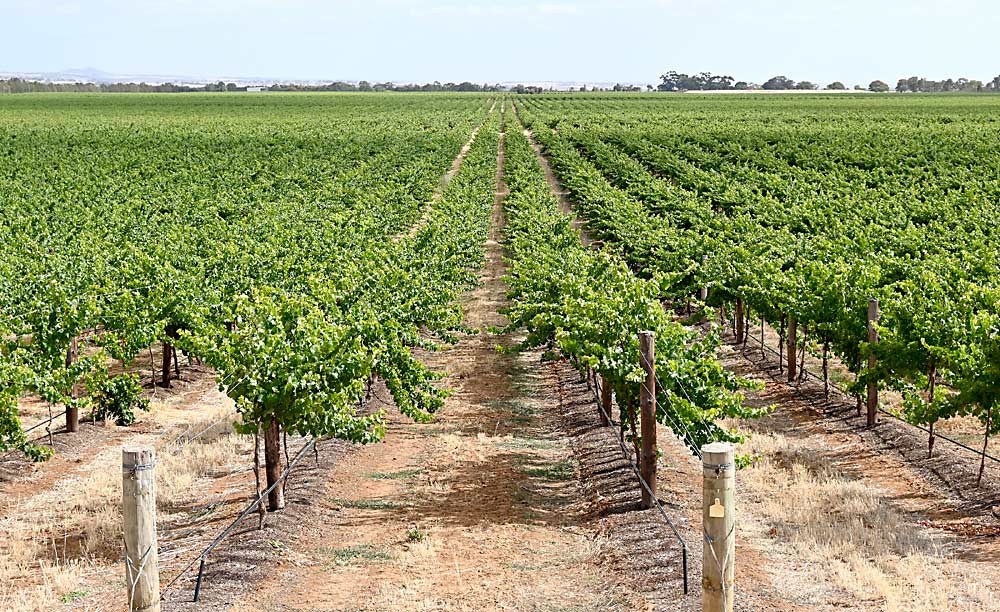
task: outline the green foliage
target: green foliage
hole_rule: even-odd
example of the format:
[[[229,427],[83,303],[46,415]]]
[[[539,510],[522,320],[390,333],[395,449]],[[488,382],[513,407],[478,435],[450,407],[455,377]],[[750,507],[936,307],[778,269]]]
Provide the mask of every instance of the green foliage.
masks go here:
[[[143,389],[136,374],[127,374],[111,377],[103,372],[87,381],[88,396],[94,411],[94,417],[99,420],[112,419],[117,425],[124,426],[129,425],[135,422],[136,410],[146,411],[149,407],[149,399],[142,397]]]
[[[486,119],[492,99],[473,95],[245,96],[52,96],[0,98],[0,174],[5,175],[3,206],[12,221],[0,229],[0,390],[4,398],[0,448],[17,448],[43,459],[47,452],[25,442],[15,405],[22,393],[36,393],[53,404],[86,406],[124,423],[141,407],[134,380],[106,378],[107,359],[129,363],[155,342],[167,342],[216,367],[222,387],[236,399],[244,431],[255,431],[275,416],[288,431],[371,441],[381,436],[383,415],[366,413],[372,381],[382,379],[402,412],[419,421],[428,420],[447,394],[435,385],[439,377],[414,358],[412,350],[451,341],[462,326],[456,296],[475,279],[489,222],[496,168],[496,118],[486,124],[461,171],[425,216],[426,205],[472,130]],[[66,359],[74,338],[82,338],[79,361]],[[73,392],[89,380],[91,397],[75,398]],[[424,215],[419,232],[405,233]]]
[[[417,543],[422,542],[429,536],[426,532],[416,527],[407,530],[407,541],[413,543]]]
[[[725,371],[713,355],[719,339],[716,333],[702,338],[672,320],[660,303],[660,297],[671,291],[679,277],[655,274],[649,279],[636,278],[620,256],[609,251],[599,252],[583,246],[570,216],[560,213],[530,146],[513,119],[507,129],[505,179],[511,191],[505,200],[507,223],[505,232],[510,264],[507,280],[512,304],[506,311],[512,329],[524,327],[528,333],[521,348],[546,347],[558,351],[580,369],[591,368],[612,385],[624,414],[623,425],[637,412],[639,387],[644,377],[641,367],[637,331],[654,331],[657,374],[662,384],[658,387],[657,419],[672,428],[693,450],[712,440],[738,440],[737,434],[724,430],[715,422],[726,417],[752,418],[762,413],[743,405],[739,390],[750,384]],[[600,197],[611,189],[602,185],[597,176],[578,166],[570,167],[574,158],[549,148],[557,169],[576,193],[593,194],[594,207],[605,204],[607,213],[621,219],[630,209],[616,207],[619,202]]]
[[[569,102],[555,97],[520,101],[521,114],[547,148],[556,171],[585,218],[591,235],[622,256],[630,269],[646,279],[666,279],[660,298],[687,298],[707,285],[709,305],[723,305],[741,297],[751,312],[779,328],[782,317],[792,315],[815,342],[826,343],[856,375],[855,393],[870,381],[904,394],[903,418],[924,426],[954,415],[971,414],[996,427],[995,400],[998,384],[994,339],[1000,281],[1000,208],[995,204],[1000,182],[990,169],[1000,157],[995,100],[983,97],[769,97],[767,103],[756,99],[685,97],[666,102],[626,96],[612,99],[595,96]],[[867,344],[866,309],[869,298],[881,301],[880,344]],[[878,357],[875,370],[864,367],[870,352]],[[938,383],[930,397],[931,377]]]
[[[69,603],[81,600],[89,595],[91,591],[85,590],[74,590],[60,596],[60,601],[63,603]]]

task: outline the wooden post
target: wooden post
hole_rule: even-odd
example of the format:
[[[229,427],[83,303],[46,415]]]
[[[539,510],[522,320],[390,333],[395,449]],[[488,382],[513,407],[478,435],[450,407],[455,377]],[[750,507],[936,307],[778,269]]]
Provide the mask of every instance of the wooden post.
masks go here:
[[[71,402],[67,407],[65,415],[66,431],[71,433],[79,431],[79,409],[75,402]],[[71,341],[67,351],[66,362],[66,367],[69,368],[78,362],[79,356],[79,349],[78,338],[74,337]],[[78,393],[77,387],[74,383],[70,391],[70,397],[75,401]]]
[[[269,424],[264,433],[265,457],[265,470],[267,484],[269,488],[278,481],[282,472],[280,427],[278,420],[272,417]],[[285,503],[283,486],[279,484],[272,489],[268,495],[268,511],[277,511],[285,508]]]
[[[796,378],[797,368],[797,358],[796,354],[797,348],[797,324],[794,316],[788,315],[788,330],[787,349],[788,359],[787,378],[788,382],[794,382]]]
[[[123,496],[123,519],[128,607],[129,612],[160,612],[160,586],[158,568],[155,480],[154,476],[155,456],[153,449],[124,448],[122,456]]]
[[[735,572],[735,478],[734,447],[727,443],[712,443],[702,447],[703,465],[703,526],[704,530],[702,608],[703,612],[732,612],[734,608]]]
[[[735,331],[736,337],[736,343],[739,344],[744,341],[745,326],[744,315],[744,306],[742,298],[737,297],[735,304],[735,321],[736,327]]]
[[[601,397],[601,402],[603,409],[601,416],[602,421],[602,425],[607,426],[611,425],[612,397],[612,391],[610,383],[602,376],[600,379]]]
[[[936,375],[936,366],[931,364],[928,375],[929,381],[928,399],[929,403],[933,404],[935,395]],[[929,458],[933,456],[933,448],[935,439],[934,428],[935,422],[933,421],[929,424],[928,433],[928,456]]]
[[[640,423],[641,447],[640,474],[648,485],[650,490],[642,487],[641,508],[651,508],[655,502],[656,490],[657,447],[656,442],[656,386],[654,353],[655,341],[653,332],[649,331],[639,332],[639,338],[642,366],[646,374],[646,378],[640,390]]]
[[[765,319],[763,314],[761,311],[760,316],[761,320],[760,331],[761,357],[763,360],[766,356],[765,351],[766,346],[765,343]]]
[[[875,326],[880,318],[879,301],[875,299],[870,299],[868,305],[867,329],[868,331],[868,342],[873,344],[879,342],[879,337]],[[878,406],[878,389],[876,381],[870,381],[867,386],[867,426],[871,427],[875,426]],[[876,359],[874,353],[868,355],[868,369],[873,370],[876,364]]]
[[[171,375],[170,375],[172,352],[172,346],[164,341],[162,345],[161,376],[161,385],[165,388],[171,388],[170,379]]]

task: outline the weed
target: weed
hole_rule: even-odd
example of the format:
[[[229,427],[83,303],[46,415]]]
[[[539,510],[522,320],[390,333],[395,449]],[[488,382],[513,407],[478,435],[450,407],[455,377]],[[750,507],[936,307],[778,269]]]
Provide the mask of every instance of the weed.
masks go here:
[[[401,504],[390,501],[378,499],[363,499],[359,500],[339,499],[333,502],[347,508],[351,508],[371,510],[393,510],[401,508]]]
[[[407,531],[407,540],[414,543],[423,542],[427,537],[427,533],[418,528],[414,527]]]
[[[416,468],[392,472],[372,472],[365,475],[369,478],[375,480],[407,480],[424,472],[422,468]]]
[[[90,594],[88,590],[75,590],[64,594],[60,596],[60,601],[63,603],[70,603],[82,599]]]
[[[330,556],[335,565],[348,565],[355,562],[377,562],[388,561],[392,559],[391,554],[387,551],[379,549],[371,545],[366,544],[335,549],[325,548],[320,550],[321,554]]]
[[[575,470],[572,460],[568,459],[564,459],[558,463],[530,468],[524,472],[530,477],[543,478],[548,480],[561,481],[570,480],[575,476]]]

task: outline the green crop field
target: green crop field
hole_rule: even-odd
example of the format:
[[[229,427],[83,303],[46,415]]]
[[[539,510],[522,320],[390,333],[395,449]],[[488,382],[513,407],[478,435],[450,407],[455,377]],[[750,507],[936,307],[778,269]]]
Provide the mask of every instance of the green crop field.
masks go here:
[[[485,120],[494,101],[484,96],[338,96],[334,95],[174,96],[27,95],[0,98],[0,313],[0,330],[6,342],[0,367],[0,448],[19,448],[40,459],[49,452],[24,438],[16,417],[17,398],[28,391],[73,409],[85,400],[74,389],[84,379],[104,401],[98,412],[128,420],[137,391],[135,377],[108,378],[108,357],[128,364],[155,341],[178,347],[214,366],[227,393],[240,402],[246,424],[256,421],[256,411],[287,410],[286,424],[294,431],[340,435],[360,440],[377,438],[382,427],[377,417],[354,417],[353,404],[376,376],[386,380],[402,409],[420,419],[440,403],[440,393],[429,384],[433,376],[409,354],[420,328],[446,332],[461,323],[452,301],[478,264],[489,216],[495,160],[495,118],[480,137],[461,177],[451,184],[418,232],[407,232],[418,220],[471,131]],[[67,352],[83,337],[88,348],[81,359],[67,359]]]
[[[863,600],[899,610],[939,610],[956,601],[990,609],[993,570],[969,555],[960,559],[937,538],[991,533],[989,500],[968,504],[975,486],[996,500],[1000,482],[983,474],[1000,402],[1000,97],[988,95],[707,95],[652,93],[496,93],[332,93],[20,94],[0,97],[0,542],[0,608],[23,612],[77,605],[100,611],[122,608],[122,533],[131,569],[141,537],[160,540],[163,583],[127,587],[151,608],[178,609],[204,587],[212,609],[322,609],[688,610],[688,583],[711,586],[736,551],[778,561],[740,579],[754,599],[778,597],[803,609],[839,609]],[[119,470],[119,447],[142,446],[156,461]],[[133,504],[157,520],[131,520],[121,509]],[[960,454],[933,453],[940,438],[962,447]],[[740,482],[737,531],[732,490],[722,477]],[[147,476],[163,497],[136,494]],[[821,386],[802,384],[809,365]]]
[[[108,378],[105,358],[129,363],[154,342],[180,347],[215,367],[228,393],[248,405],[302,401],[289,425],[300,431],[339,432],[357,440],[378,437],[378,419],[355,418],[350,408],[376,375],[392,382],[395,399],[415,416],[427,415],[440,401],[429,372],[409,355],[420,327],[449,331],[461,324],[452,300],[481,256],[476,243],[485,233],[488,185],[454,186],[419,234],[408,235],[473,128],[491,116],[484,138],[498,132],[494,95],[320,94],[121,96],[52,94],[0,98],[0,197],[5,220],[0,241],[0,330],[7,340],[0,383],[5,413],[2,446],[46,455],[22,435],[16,419],[17,398],[28,391],[72,409],[82,402],[75,389],[86,378],[103,414],[130,419],[136,383]],[[806,332],[805,347],[839,356],[863,383],[875,380],[906,395],[905,417],[929,426],[942,417],[971,412],[1000,429],[989,413],[996,400],[1000,204],[1000,102],[990,96],[550,95],[517,98],[518,115],[543,143],[593,235],[620,252],[639,277],[655,278],[658,299],[689,297],[707,286],[707,305],[744,309],[781,328],[789,316]],[[864,369],[867,302],[876,297],[882,306],[877,369]],[[303,347],[330,341],[329,354],[312,358],[267,343],[287,334]],[[83,337],[102,351],[67,361],[67,351]],[[712,399],[684,419],[719,432],[705,416]],[[932,401],[924,390],[938,377],[949,382]],[[239,323],[273,318],[273,327],[258,330]],[[733,388],[735,384],[705,379],[697,386]],[[294,380],[293,388],[277,393],[274,380]],[[338,365],[315,379],[322,359]]]

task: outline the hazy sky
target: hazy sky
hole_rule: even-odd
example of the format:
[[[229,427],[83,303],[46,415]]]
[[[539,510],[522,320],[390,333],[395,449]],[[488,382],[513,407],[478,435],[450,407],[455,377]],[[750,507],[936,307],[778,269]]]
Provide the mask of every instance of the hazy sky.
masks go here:
[[[835,79],[851,84],[916,75],[939,78],[964,76],[987,80],[1000,73],[1000,3],[983,0],[623,0],[468,2],[443,0],[0,0],[0,71],[48,71],[91,66],[114,73],[419,81],[536,81],[540,80],[658,82],[658,75],[669,69],[692,73],[705,70],[759,83],[774,74],[826,83]]]

